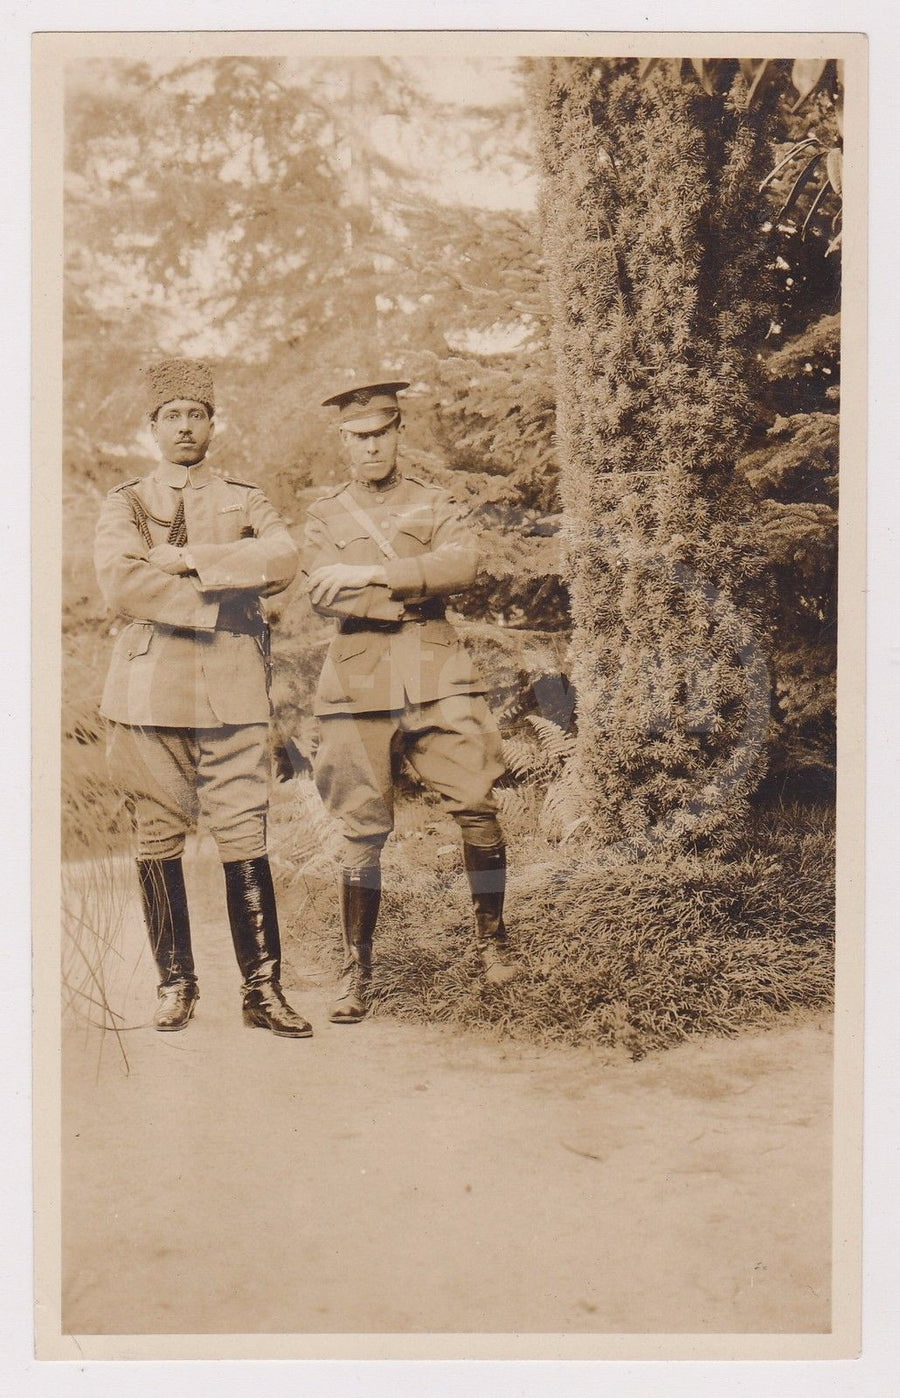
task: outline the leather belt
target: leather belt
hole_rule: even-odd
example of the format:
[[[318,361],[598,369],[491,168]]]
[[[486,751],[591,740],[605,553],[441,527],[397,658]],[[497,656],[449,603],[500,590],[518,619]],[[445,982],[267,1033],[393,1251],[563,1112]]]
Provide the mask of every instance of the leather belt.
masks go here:
[[[261,627],[239,626],[232,625],[226,626],[217,624],[212,633],[204,628],[179,627],[157,624],[157,629],[169,635],[186,638],[197,641],[199,637],[214,634],[248,635],[260,640],[263,634]]]
[[[420,614],[409,614],[395,621],[361,617],[348,617],[341,620],[339,626],[339,634],[354,634],[362,632],[383,633],[397,633],[407,624],[423,624],[428,621],[445,619],[445,612],[443,608],[439,612],[435,610]]]

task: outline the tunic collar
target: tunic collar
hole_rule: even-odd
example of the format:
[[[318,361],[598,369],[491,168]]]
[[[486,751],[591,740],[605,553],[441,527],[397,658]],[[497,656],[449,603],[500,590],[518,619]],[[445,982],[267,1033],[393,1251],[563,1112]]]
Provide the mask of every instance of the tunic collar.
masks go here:
[[[399,471],[396,469],[388,481],[377,483],[371,483],[361,480],[351,479],[349,483],[351,491],[357,493],[363,502],[370,503],[392,493],[405,479]]]
[[[161,460],[154,473],[155,479],[161,483],[177,489],[184,489],[186,485],[195,488],[200,488],[207,484],[213,475],[206,459],[194,465],[187,467],[165,460]]]

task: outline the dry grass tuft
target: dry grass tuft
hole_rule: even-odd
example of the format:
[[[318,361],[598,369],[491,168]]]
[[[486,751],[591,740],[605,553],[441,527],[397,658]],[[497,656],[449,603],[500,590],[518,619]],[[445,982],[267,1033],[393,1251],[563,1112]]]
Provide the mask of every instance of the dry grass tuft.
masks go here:
[[[378,1010],[411,1020],[453,1023],[531,1041],[619,1045],[636,1057],[699,1033],[731,1034],[795,1008],[829,1006],[833,986],[834,836],[830,812],[796,807],[758,817],[741,855],[726,861],[707,856],[662,858],[602,868],[577,846],[551,846],[534,831],[534,812],[523,805],[519,832],[506,819],[510,850],[509,929],[526,972],[512,988],[487,989],[479,979],[469,899],[452,825],[422,799],[408,804],[400,830],[385,852],[383,902],[376,942],[375,1004]],[[306,955],[336,967],[339,956],[339,925],[334,884],[320,864],[312,881],[295,871],[294,890],[302,887],[305,904],[296,914],[290,889],[285,900],[286,924]]]

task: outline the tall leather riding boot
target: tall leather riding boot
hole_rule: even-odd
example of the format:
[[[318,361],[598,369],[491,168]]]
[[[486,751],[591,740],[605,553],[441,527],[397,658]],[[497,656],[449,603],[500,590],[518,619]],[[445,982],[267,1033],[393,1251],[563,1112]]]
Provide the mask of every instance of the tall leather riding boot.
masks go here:
[[[503,911],[506,883],[506,850],[504,845],[478,846],[463,841],[464,864],[471,891],[476,925],[476,940],[484,971],[484,979],[488,984],[501,985],[509,983],[521,973],[522,966],[508,956],[506,931],[503,920]]]
[[[223,863],[228,913],[234,949],[243,980],[243,1022],[248,1026],[269,1028],[276,1036],[295,1038],[308,1037],[313,1033],[310,1024],[293,1010],[285,999],[280,985],[281,949],[274,890],[268,856]]]
[[[381,898],[381,870],[377,865],[363,868],[342,869],[340,877],[341,916],[344,951],[344,961],[336,999],[328,1016],[334,1023],[355,1023],[364,1018],[367,1011],[372,965],[372,944]]]
[[[159,976],[158,1003],[154,1018],[155,1029],[162,1031],[175,1031],[184,1028],[190,1019],[199,996],[192,953],[189,916],[181,858],[137,859],[137,868],[142,905],[152,952]]]

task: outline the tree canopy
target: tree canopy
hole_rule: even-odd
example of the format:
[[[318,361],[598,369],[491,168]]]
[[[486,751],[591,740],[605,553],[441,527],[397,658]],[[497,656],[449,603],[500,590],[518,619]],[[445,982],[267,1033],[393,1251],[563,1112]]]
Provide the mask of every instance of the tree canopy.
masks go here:
[[[460,459],[477,450],[490,471],[492,450],[479,436],[477,399],[497,386],[487,367],[508,351],[499,422],[519,412],[508,383],[512,360],[540,339],[540,284],[532,211],[447,202],[455,184],[464,194],[466,172],[489,162],[522,203],[509,174],[525,179],[523,104],[461,105],[448,122],[447,110],[401,62],[365,58],[347,62],[233,58],[183,63],[157,71],[149,64],[80,65],[68,94],[66,351],[68,445],[86,465],[100,443],[119,451],[133,434],[132,387],[138,363],[155,353],[203,354],[218,362],[230,449],[265,471],[280,465],[307,483],[323,474],[323,452],[315,447],[327,419],[312,413],[341,370],[404,370],[438,406],[457,398],[461,362],[477,368],[466,384],[474,412],[462,425],[445,412],[446,431],[461,429]],[[441,140],[443,160],[455,179],[436,179],[432,151]],[[509,451],[496,451],[498,475],[512,470]],[[536,452],[546,457],[546,430]]]

